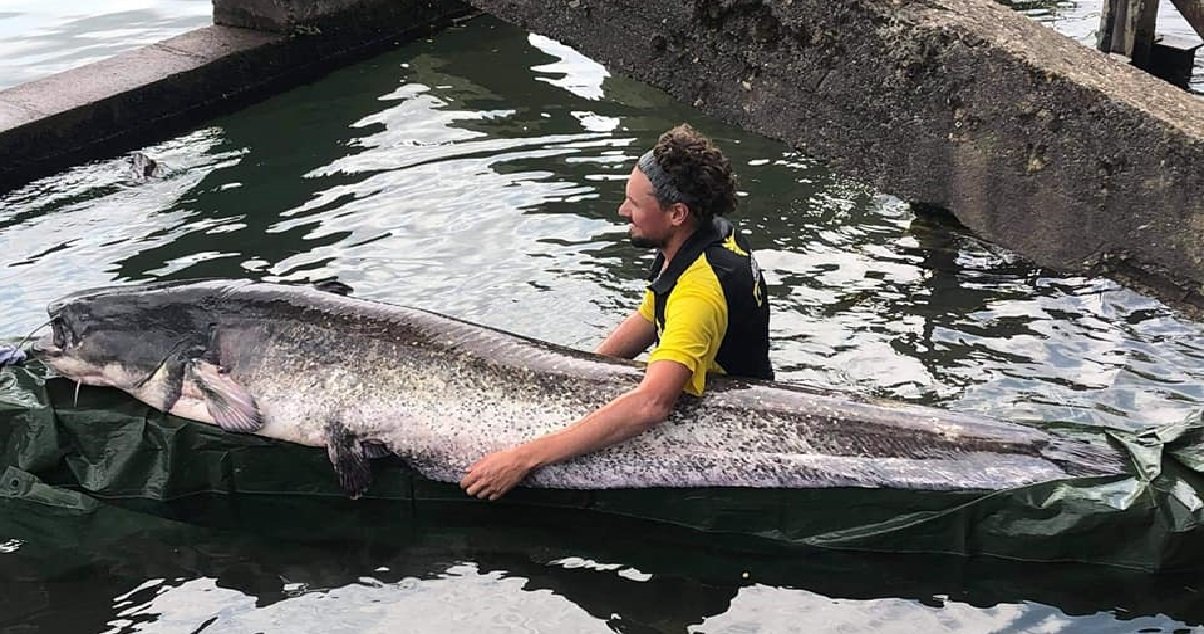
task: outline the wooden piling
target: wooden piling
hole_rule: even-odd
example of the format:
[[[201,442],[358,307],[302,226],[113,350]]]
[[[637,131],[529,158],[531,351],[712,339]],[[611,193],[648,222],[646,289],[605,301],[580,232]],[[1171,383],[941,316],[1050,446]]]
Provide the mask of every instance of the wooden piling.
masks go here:
[[[1159,0],[1106,0],[1103,7],[1097,46],[1101,51],[1120,53],[1129,57],[1134,65],[1144,68],[1148,66],[1151,48],[1154,42],[1156,21]],[[1190,0],[1179,0],[1185,2]]]

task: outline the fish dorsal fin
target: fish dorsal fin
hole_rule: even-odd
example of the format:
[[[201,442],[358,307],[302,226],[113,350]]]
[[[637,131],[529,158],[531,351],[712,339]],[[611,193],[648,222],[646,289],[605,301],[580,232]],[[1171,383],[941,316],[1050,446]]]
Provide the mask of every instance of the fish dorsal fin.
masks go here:
[[[354,290],[351,286],[341,282],[333,280],[328,280],[316,283],[312,286],[317,290],[327,292],[343,296],[349,296]]]
[[[258,431],[264,427],[264,421],[253,397],[246,389],[236,383],[220,366],[202,359],[193,359],[189,367],[193,378],[202,393],[207,410],[217,424],[223,429],[228,431],[249,433]]]

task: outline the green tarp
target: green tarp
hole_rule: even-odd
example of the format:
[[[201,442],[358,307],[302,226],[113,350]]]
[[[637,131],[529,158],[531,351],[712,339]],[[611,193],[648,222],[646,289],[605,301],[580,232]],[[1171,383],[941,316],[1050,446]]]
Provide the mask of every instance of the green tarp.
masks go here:
[[[716,489],[658,489],[578,491],[518,489],[496,504],[467,498],[455,485],[427,481],[396,460],[376,461],[374,484],[362,500],[348,501],[338,486],[324,451],[221,430],[160,413],[113,389],[77,387],[35,365],[0,370],[0,513],[63,517],[67,525],[85,526],[89,517],[111,507],[168,517],[205,517],[207,521],[236,526],[249,522],[294,535],[354,535],[377,515],[391,522],[470,514],[479,522],[514,521],[516,517],[579,525],[599,516],[676,527],[707,542],[754,550],[805,547],[900,553],[938,553],[1038,561],[1076,561],[1159,571],[1196,568],[1203,559],[1204,428],[1197,419],[1144,433],[1100,432],[1100,442],[1112,442],[1131,459],[1134,475],[1050,482],[1001,492],[934,492],[852,488],[804,490]]]

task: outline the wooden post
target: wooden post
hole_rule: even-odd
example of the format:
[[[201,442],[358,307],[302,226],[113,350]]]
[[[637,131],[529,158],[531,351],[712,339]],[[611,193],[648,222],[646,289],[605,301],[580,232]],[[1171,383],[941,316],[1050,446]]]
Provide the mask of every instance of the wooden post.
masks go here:
[[[1131,58],[1133,64],[1143,68],[1149,64],[1150,49],[1154,42],[1158,0],[1105,0],[1101,15],[1101,21],[1097,43],[1097,47],[1100,51],[1121,53]],[[1204,0],[1176,0],[1184,2],[1204,2]]]
[[[1157,15],[1159,0],[1130,0],[1130,6],[1128,12],[1129,28],[1126,34],[1125,44],[1132,64],[1143,69],[1149,69],[1150,51],[1154,41]]]
[[[1172,0],[1174,5],[1201,38],[1204,38],[1204,0]]]
[[[1101,21],[1097,36],[1097,49],[1106,53],[1123,52],[1123,33],[1126,22],[1125,15],[1127,4],[1124,0],[1104,0],[1101,12]]]

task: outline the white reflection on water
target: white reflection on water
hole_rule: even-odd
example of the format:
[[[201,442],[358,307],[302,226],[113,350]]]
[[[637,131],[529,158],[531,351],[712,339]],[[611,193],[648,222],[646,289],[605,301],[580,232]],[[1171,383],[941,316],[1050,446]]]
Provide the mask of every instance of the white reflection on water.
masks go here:
[[[547,589],[526,590],[527,579],[495,571],[481,573],[473,562],[456,565],[430,579],[408,577],[396,582],[384,582],[366,576],[357,583],[326,589],[309,589],[267,606],[259,606],[256,599],[236,590],[218,587],[213,578],[199,578],[176,584],[169,582],[144,584],[136,591],[118,598],[115,607],[119,608],[106,634],[133,632],[160,634],[284,632],[359,633],[427,632],[445,634],[540,632],[612,632],[606,624],[569,600]],[[127,596],[152,595],[138,604],[130,605]],[[284,579],[281,587],[293,585]]]
[[[1054,608],[1036,603],[1002,604],[984,608],[935,596],[932,604],[900,598],[855,599],[831,598],[809,591],[756,584],[741,589],[726,612],[706,619],[700,624],[687,629],[693,634],[739,633],[744,634],[805,634],[874,632],[881,634],[928,634],[951,633],[1002,634],[1006,633],[1051,634],[1062,632],[1091,632],[1095,634],[1117,634],[1141,631],[1165,632],[1166,619],[1149,617],[1120,620],[1111,612],[1071,617]]]
[[[555,78],[537,75],[537,81],[545,82],[564,89],[574,94],[589,100],[600,100],[604,95],[603,83],[610,74],[605,67],[568,46],[544,36],[530,33],[527,40],[532,46],[558,59],[555,63],[533,66],[531,70],[539,75],[561,75]]]
[[[406,84],[381,99],[391,105],[352,124],[354,128],[377,129],[351,143],[359,152],[346,154],[306,176],[356,175],[358,179],[318,191],[309,201],[282,214],[284,218],[269,229],[273,234],[304,227],[307,241],[338,234],[338,241],[307,249],[268,268],[280,280],[304,280],[335,276],[360,290],[359,295],[424,307],[546,338],[569,329],[568,343],[585,346],[598,335],[598,325],[611,321],[598,306],[593,288],[565,275],[565,271],[598,269],[599,263],[581,250],[614,230],[614,223],[573,214],[547,214],[540,209],[549,203],[597,204],[594,187],[559,179],[550,171],[522,167],[593,157],[633,142],[597,132],[522,135],[511,138],[492,136],[472,128],[473,121],[515,119],[516,110],[463,110],[452,108],[447,96],[488,95],[486,90],[459,77],[442,77],[447,87],[437,97],[426,84]],[[532,313],[549,315],[549,322],[530,324]],[[623,157],[604,153],[601,161],[612,164]]]
[[[215,578],[151,579],[113,599],[114,615],[105,634],[144,633],[161,634],[285,632],[346,633],[401,632],[452,634],[486,632],[507,633],[561,633],[626,631],[623,613],[611,612],[605,620],[586,611],[569,597],[547,589],[529,587],[529,579],[499,571],[481,572],[476,563],[463,561],[428,577],[409,576],[390,582],[367,575],[350,584],[322,589],[280,578],[281,599],[268,604],[238,590],[218,586]],[[1119,634],[1139,631],[1166,632],[1180,624],[1161,616],[1140,616],[1124,620],[1123,613],[1103,612],[1071,616],[1053,606],[1028,601],[977,606],[938,595],[922,601],[908,598],[834,598],[804,589],[754,584],[740,588],[721,613],[705,616],[686,629],[693,634],[873,632],[888,634],[943,633],[1067,633]],[[621,564],[571,557],[550,562],[551,566],[588,570],[600,575],[616,575],[634,583],[646,583],[653,577]],[[596,600],[595,611],[622,610],[622,602]]]
[[[39,312],[48,302],[70,290],[108,284],[118,277],[118,264],[149,249],[170,243],[182,234],[229,220],[195,219],[182,202],[210,172],[237,162],[239,153],[214,151],[223,139],[220,128],[206,128],[145,149],[146,153],[170,168],[171,173],[163,178],[137,179],[125,157],[86,164],[0,197],[0,253],[8,254],[0,262],[0,305],[30,307],[38,313],[6,316],[18,332],[35,326],[42,317]]]
[[[586,569],[605,572],[614,571],[616,575],[632,581],[641,582],[652,581],[653,575],[625,565],[621,563],[603,562],[577,557],[567,557],[562,559],[551,561],[548,565],[554,565],[569,569]]]

